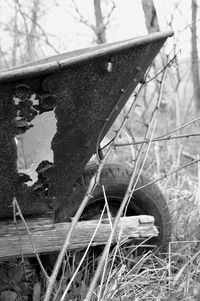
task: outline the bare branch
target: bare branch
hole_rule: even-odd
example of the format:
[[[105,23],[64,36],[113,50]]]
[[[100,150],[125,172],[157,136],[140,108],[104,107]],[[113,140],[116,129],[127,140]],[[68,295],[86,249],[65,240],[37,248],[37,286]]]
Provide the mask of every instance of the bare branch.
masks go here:
[[[160,138],[168,136],[175,132],[179,131],[184,128],[191,124],[195,123],[196,121],[200,120],[200,116],[198,116],[198,117],[186,123],[185,123],[173,130],[158,137],[156,137],[160,139]]]
[[[144,144],[142,144],[136,159],[135,163],[126,192],[126,193],[122,202],[115,218],[112,230],[104,249],[94,276],[90,284],[86,297],[84,301],[90,301],[92,297],[95,287],[104,266],[105,260],[108,253],[110,249],[113,233],[115,230],[119,220],[123,213],[124,209],[126,210],[127,207],[134,192],[137,182],[142,171],[142,167],[140,170],[136,178],[136,172],[138,171],[138,167],[140,160],[141,155],[143,150]],[[154,124],[152,133],[151,138],[153,138],[153,136],[156,120],[155,118],[160,104],[163,89],[165,74],[166,76],[166,71],[167,69],[165,67],[162,78],[158,97],[157,102],[155,108],[152,112],[151,118],[150,119],[150,123],[147,128],[146,130],[145,137],[147,137],[149,133],[150,127]],[[123,124],[125,125],[127,118],[128,114],[122,123]],[[149,145],[147,150],[145,159],[147,158],[147,155],[150,145]],[[144,166],[145,161],[144,159],[143,162],[142,166]],[[116,141],[114,140],[113,144]],[[118,134],[117,137],[115,138],[118,138]]]
[[[200,135],[200,133],[195,133],[191,134],[187,134],[176,136],[171,136],[160,138],[154,138],[151,140],[151,144],[153,142],[165,141],[169,140],[180,139],[194,137],[199,137]],[[116,147],[119,147],[133,145],[146,144],[150,143],[150,139],[147,139],[139,141],[125,143],[115,144]]]
[[[109,24],[111,15],[112,15],[116,7],[116,5],[114,1],[112,0],[111,3],[112,1],[112,6],[109,13],[107,14],[108,15],[103,17],[103,18],[105,21],[104,25],[105,25],[106,28]]]
[[[149,79],[146,83],[147,84],[153,80],[157,77],[158,77],[158,75],[162,73],[164,70],[165,69],[171,64],[178,55],[180,52],[180,48],[175,55],[173,57],[167,64],[167,65],[164,66],[156,75]]]
[[[77,275],[78,271],[79,271],[84,260],[85,259],[88,252],[91,246],[97,232],[102,221],[104,213],[106,208],[106,204],[105,204],[100,217],[97,224],[90,241],[78,265],[78,266],[73,274],[73,275],[64,291],[60,300],[60,301],[64,301],[66,297],[67,293],[68,292],[70,287],[74,280]]]
[[[134,192],[136,192],[137,191],[145,188],[148,187],[153,184],[161,181],[166,178],[167,178],[172,175],[190,166],[199,162],[200,162],[200,161],[199,157],[198,159],[194,160],[191,162],[180,167],[169,173],[165,174],[165,175],[158,178],[146,184],[135,189]]]
[[[44,301],[48,301],[50,300],[53,289],[54,284],[67,249],[69,247],[70,241],[71,236],[76,225],[82,214],[84,209],[91,198],[94,191],[99,183],[101,173],[107,159],[113,150],[114,148],[115,143],[119,137],[123,128],[125,126],[131,111],[134,106],[137,97],[138,97],[139,93],[142,89],[143,86],[141,86],[139,91],[135,97],[135,99],[132,103],[129,109],[127,114],[122,122],[122,123],[116,134],[116,135],[113,141],[109,146],[102,160],[100,160],[97,170],[95,174],[91,179],[89,184],[88,189],[73,219],[72,220],[71,226],[68,233],[66,237],[66,239],[56,261],[52,274],[49,279],[48,285],[46,291],[44,299]],[[132,90],[131,88],[133,83],[131,83],[129,88],[127,89],[125,93],[129,93],[129,89]],[[99,138],[97,144],[97,150],[98,150],[101,133],[100,132]]]
[[[46,272],[43,266],[38,253],[35,247],[35,245],[32,236],[31,232],[30,232],[27,224],[24,218],[18,203],[16,198],[14,198],[13,201],[12,206],[13,204],[13,211],[15,215],[14,217],[14,221],[16,221],[16,215],[18,215],[22,221],[25,227],[27,232],[33,249],[41,269],[46,279],[48,280],[49,277]]]
[[[77,5],[76,6],[76,2],[73,0],[71,0],[73,4],[74,9],[75,9],[77,16],[78,14],[78,19],[76,16],[76,19],[80,21],[82,23],[89,27],[91,29],[96,33],[96,27],[86,19],[83,17]]]
[[[16,1],[18,8],[24,22],[24,24],[27,37],[29,33],[28,27],[25,16],[25,14],[22,10],[21,5],[19,1],[20,0],[13,0]]]

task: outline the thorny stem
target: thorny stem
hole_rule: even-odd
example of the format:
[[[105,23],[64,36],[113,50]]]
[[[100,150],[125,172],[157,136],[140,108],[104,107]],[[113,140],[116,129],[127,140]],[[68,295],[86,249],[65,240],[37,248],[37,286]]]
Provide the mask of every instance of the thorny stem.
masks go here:
[[[191,134],[187,134],[176,136],[171,136],[159,138],[160,137],[156,138],[154,138],[151,140],[151,144],[153,142],[165,141],[168,140],[181,139],[185,138],[196,137],[200,136],[200,133],[195,133]],[[129,142],[125,143],[115,144],[115,147],[119,147],[132,145],[147,144],[150,142],[150,139],[144,139],[146,140],[142,140],[133,142]]]
[[[147,84],[156,78],[157,78],[159,74],[161,74],[164,70],[168,68],[169,66],[178,55],[180,51],[180,49],[169,62],[159,71],[156,75],[149,79],[146,83]]]
[[[68,284],[60,300],[60,301],[64,301],[67,293],[80,268],[81,268],[81,266],[89,250],[89,248],[90,248],[93,241],[101,223],[106,207],[106,205],[105,205],[102,211],[101,215],[99,219],[96,227],[94,232],[86,249],[83,256],[82,255],[81,261],[80,261],[78,266],[73,274],[73,275]]]
[[[41,261],[38,253],[35,246],[32,236],[31,232],[30,232],[27,224],[24,218],[18,203],[16,198],[14,197],[12,205],[14,206],[12,207],[17,209],[17,215],[15,210],[14,208],[15,216],[18,215],[21,219],[25,227],[27,232],[33,249],[33,253],[35,254],[40,267],[47,281],[48,281],[49,277],[47,274]],[[16,220],[16,217],[15,218]]]
[[[171,135],[171,134],[180,130],[188,126],[193,123],[194,123],[199,120],[200,120],[200,116],[198,116],[198,117],[186,123],[185,123],[173,130],[158,137],[156,138],[159,139],[160,139],[167,136]]]
[[[102,139],[102,135],[105,134],[106,129],[108,125],[108,123],[112,117],[113,113],[119,110],[118,105],[122,100],[126,100],[130,97],[135,86],[135,79],[133,79],[133,80],[124,92],[122,88],[122,94],[117,104],[113,110],[108,118],[106,118],[105,122],[99,135],[96,146],[96,155],[100,165],[101,161],[102,163],[102,159],[99,155],[99,151],[103,150],[99,148]],[[130,116],[130,114],[136,101],[137,97],[144,85],[145,84],[142,84],[139,89],[139,90],[135,96],[135,98],[128,110],[128,111],[115,135],[114,139],[109,143],[109,147],[106,152],[106,156],[107,155],[107,151],[109,156],[110,152],[109,148],[111,147],[111,151],[114,148],[115,144],[121,133],[121,132]],[[137,68],[137,72],[136,72],[135,76],[137,76],[137,73],[140,72],[140,68]],[[150,68],[146,74],[146,77],[150,70]]]
[[[73,231],[78,221],[81,216],[84,209],[92,195],[93,192],[97,184],[95,182],[95,175],[94,175],[91,180],[87,191],[85,196],[76,213],[76,214],[72,220],[70,229],[69,230],[62,248],[58,256],[51,275],[48,280],[48,283],[44,298],[44,301],[49,301],[51,297],[51,293],[52,293],[57,276],[63,260],[67,249],[70,244],[70,239]]]
[[[127,121],[132,110],[139,93],[143,87],[142,84],[138,92],[135,96],[135,99],[131,105],[125,117],[122,122],[120,127],[118,130],[114,139],[110,144],[103,158],[100,162],[96,174],[92,178],[85,196],[74,217],[70,228],[64,244],[59,254],[52,273],[48,280],[49,280],[44,299],[44,301],[49,301],[53,290],[54,284],[60,268],[67,249],[70,243],[70,239],[73,231],[78,221],[81,216],[83,211],[92,195],[97,185],[99,184],[101,172],[108,157],[114,148],[116,142],[120,135],[122,130],[127,122]],[[91,283],[88,294],[89,292],[92,296],[93,289],[91,289],[92,285],[96,286],[96,281],[99,279],[96,279],[94,284]],[[161,92],[158,98],[157,105],[152,115],[158,110],[158,103],[160,102]],[[129,94],[131,89],[132,82],[125,93]],[[112,233],[115,229],[118,221],[121,216],[119,210],[119,216],[114,229],[114,226]],[[135,174],[137,169],[137,164],[135,164],[135,168],[133,173]],[[110,246],[112,239],[111,239],[110,243],[108,238],[108,244]],[[163,77],[164,78],[166,67],[164,70]],[[141,147],[141,152],[142,154],[143,145]],[[90,300],[90,298],[88,299],[86,295],[86,300]],[[113,234],[109,236],[112,238],[113,235]],[[163,86],[161,80],[161,87]],[[105,255],[108,254],[106,250]],[[106,245],[105,247],[104,251],[106,249]],[[169,66],[169,63],[166,65]],[[147,130],[148,133],[148,127]],[[108,251],[110,247],[109,246]]]
[[[180,171],[181,170],[186,168],[198,162],[200,162],[200,159],[196,159],[189,163],[180,167],[169,173],[164,174],[164,176],[162,176],[146,184],[135,189],[134,192],[142,189],[147,187],[164,179],[167,178],[173,174],[174,174]]]
[[[169,61],[161,71],[148,81],[145,81],[145,85],[146,85],[151,81],[157,77],[158,77],[159,74],[163,72],[164,77],[165,75],[165,69],[166,71],[168,67],[170,67],[171,62],[177,57],[178,53],[176,54],[175,54],[173,58]],[[102,151],[104,149],[109,145],[114,142],[114,140],[116,141],[115,137],[110,141],[107,144],[101,148],[99,148],[99,141],[97,144],[97,156],[98,154],[98,150]],[[157,110],[159,108],[161,99],[158,95],[157,106],[156,104],[155,110]],[[181,129],[179,128],[171,132],[167,133],[164,135],[160,137],[155,138],[155,139],[159,139],[167,135],[169,135],[175,131],[177,131]],[[126,115],[124,119],[129,118],[130,111],[132,110],[132,107],[131,107]],[[196,119],[195,120],[190,122],[185,125],[184,124],[181,128],[186,126],[193,122],[197,121],[200,117]],[[116,144],[115,142],[114,147],[119,146],[125,146],[125,144],[118,144]],[[150,70],[150,67],[146,73],[146,78]],[[161,95],[161,91],[160,90],[159,95]],[[162,83],[163,79],[162,77],[161,83]],[[152,116],[154,115],[154,112],[153,111]],[[133,145],[131,144],[126,144],[127,145]],[[144,85],[141,86],[141,87],[142,88]],[[139,143],[137,144],[141,144],[143,143]],[[151,121],[150,119],[149,124]],[[138,94],[140,91],[139,89],[139,91]],[[159,104],[158,102],[159,99]],[[148,141],[147,139],[145,140]],[[98,140],[100,140],[99,138]],[[146,143],[148,142],[144,142]],[[137,95],[136,96],[137,98]],[[124,128],[124,125],[123,126]],[[99,161],[100,163],[100,160]]]
[[[108,252],[109,252],[112,241],[113,234],[116,228],[120,218],[121,217],[126,206],[129,202],[131,198],[135,188],[138,180],[141,173],[141,169],[135,182],[135,178],[139,163],[141,155],[143,150],[144,144],[142,144],[136,160],[135,163],[126,193],[118,211],[114,221],[113,227],[108,239],[101,257],[99,263],[89,287],[88,292],[84,301],[90,301],[92,297],[95,288],[103,268],[105,267],[105,261],[107,257]],[[165,68],[163,74],[159,93],[156,106],[152,113],[150,120],[150,123],[147,128],[146,132],[146,136],[148,135],[151,123],[152,123],[159,108],[160,103],[163,89],[164,81],[164,80],[166,73],[167,68]],[[115,140],[110,144],[112,145],[115,141]],[[169,66],[169,64],[166,65]]]
[[[128,196],[128,197],[127,201],[125,205],[124,216],[126,215],[127,209],[132,196],[136,186],[140,177],[150,149],[151,143],[155,130],[156,125],[157,123],[157,119],[155,119],[155,114],[157,111],[159,107],[162,93],[163,86],[161,86],[160,89],[159,96],[157,100],[157,105],[155,109],[152,113],[151,119],[151,123],[153,123],[154,118],[155,120],[152,132],[151,137],[149,141],[148,147],[146,151],[145,156],[143,160],[142,164],[136,178],[135,179],[137,168],[134,169],[136,170],[132,172],[131,178],[129,184],[131,188],[131,182],[134,183],[132,187],[128,193],[128,188],[126,193],[130,194]],[[139,151],[138,156],[136,160],[136,164],[138,162],[139,164],[139,156],[142,152],[142,150],[143,144],[141,148]],[[147,136],[150,129],[150,124],[147,128],[147,130],[145,136]],[[123,228],[121,228],[121,233],[120,231],[119,236],[121,235]],[[163,76],[163,80],[165,76],[165,74],[164,73]],[[126,194],[125,193],[125,196],[126,198]]]
[[[103,263],[104,265],[103,275],[104,277],[106,270],[106,263],[110,248],[112,240],[113,234],[116,228],[120,218],[122,215],[125,208],[125,212],[124,215],[126,215],[127,208],[132,196],[133,192],[134,191],[137,184],[139,178],[143,169],[144,164],[146,160],[150,147],[150,143],[148,146],[148,150],[147,148],[145,159],[144,157],[143,163],[137,176],[136,178],[136,173],[138,169],[138,165],[140,161],[140,157],[142,153],[144,145],[144,143],[140,148],[136,161],[127,190],[125,196],[116,216],[112,231],[110,235],[110,239],[109,244],[107,240],[108,247],[106,257]],[[157,120],[155,120],[151,137],[152,138],[153,136]],[[120,237],[123,230],[123,226],[122,226],[119,233],[119,237]],[[147,135],[150,129],[150,127],[148,127],[146,134]],[[103,283],[104,278],[103,276],[102,278],[101,282]],[[99,299],[100,301],[100,295],[99,297],[98,301]],[[101,267],[100,262],[99,265]]]
[[[66,253],[66,251],[70,244],[70,239],[73,231],[75,227],[83,212],[83,211],[91,197],[95,189],[99,183],[100,179],[101,172],[103,168],[108,157],[112,151],[116,142],[120,135],[122,130],[126,123],[137,98],[137,97],[143,86],[141,85],[139,91],[135,97],[135,100],[131,105],[128,111],[128,112],[116,134],[115,138],[106,151],[103,158],[100,162],[98,166],[97,172],[95,174],[91,179],[89,184],[88,189],[73,219],[72,218],[71,226],[69,230],[62,248],[58,256],[51,275],[48,280],[48,283],[44,298],[44,301],[49,301],[51,297],[51,293],[52,293],[57,276],[63,260]],[[132,82],[129,88],[128,86],[128,93],[131,88]]]
[[[102,254],[97,268],[95,272],[95,274],[91,282],[89,287],[88,292],[84,301],[90,301],[91,299],[98,280],[102,271],[102,268],[105,268],[105,262],[109,252],[112,240],[113,234],[117,226],[119,220],[123,213],[123,211],[125,207],[131,196],[130,195],[135,177],[138,166],[139,160],[143,150],[144,144],[143,144],[138,155],[133,171],[129,184],[126,194],[121,204],[117,214],[114,221],[113,227],[106,244],[104,248],[104,250]]]

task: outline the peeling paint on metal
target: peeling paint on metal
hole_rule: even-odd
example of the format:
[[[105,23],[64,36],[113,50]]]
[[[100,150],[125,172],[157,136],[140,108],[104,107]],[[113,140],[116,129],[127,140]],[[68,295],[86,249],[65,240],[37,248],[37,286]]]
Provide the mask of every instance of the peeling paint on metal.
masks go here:
[[[43,68],[34,73],[32,67],[29,74],[26,69],[26,79],[21,75],[19,69],[12,75],[7,74],[9,81],[0,83],[0,218],[12,216],[12,202],[14,195],[17,199],[24,215],[37,214],[43,214],[50,210],[58,211],[62,210],[63,206],[67,207],[69,215],[76,210],[77,204],[72,204],[68,198],[75,182],[96,149],[96,144],[102,140],[111,125],[121,110],[136,86],[142,78],[146,70],[165,41],[166,36],[159,39],[144,40],[145,42],[134,46],[133,42],[118,49],[116,44],[112,45],[111,51],[107,45],[106,51],[101,50],[100,55],[89,56],[85,59],[70,61],[69,65],[60,63],[60,70],[54,69],[54,64],[50,63],[53,70],[46,69],[42,72]],[[19,173],[19,143],[25,143],[24,149],[25,153],[23,157],[27,159],[23,163],[29,162],[25,169]],[[36,171],[37,176],[25,172],[29,167]],[[29,158],[32,143],[34,146],[33,151],[35,158]],[[32,179],[33,184],[28,187],[27,183]]]

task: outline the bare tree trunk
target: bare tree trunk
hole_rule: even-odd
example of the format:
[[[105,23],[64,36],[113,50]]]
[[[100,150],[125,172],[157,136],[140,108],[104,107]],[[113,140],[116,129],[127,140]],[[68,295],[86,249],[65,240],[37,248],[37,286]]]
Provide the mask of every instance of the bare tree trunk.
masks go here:
[[[18,36],[18,26],[17,21],[18,23],[18,18],[17,5],[15,1],[15,15],[14,20],[13,35],[14,33],[13,37],[13,41],[12,56],[12,67],[15,67],[16,65],[17,60],[16,56],[17,52]]]
[[[152,33],[155,32],[160,31],[157,15],[153,0],[142,0],[142,5],[145,17],[146,26],[148,33]],[[145,98],[147,95],[145,90],[147,89],[148,91],[148,87],[146,86],[145,85],[144,92],[144,104],[146,108],[146,111],[148,110],[148,102]],[[154,61],[152,65],[152,69],[154,70],[154,75],[156,75],[158,71],[157,70],[157,63]],[[157,83],[157,88],[159,91],[159,83]],[[145,111],[143,116],[145,119],[145,115],[146,113]]]
[[[72,4],[73,4],[74,10],[80,22],[87,26],[88,27],[94,32],[95,36],[95,41],[97,44],[101,44],[106,42],[106,30],[110,21],[111,15],[112,15],[114,10],[115,10],[116,5],[114,0],[108,0],[106,4],[108,5],[109,11],[108,13],[103,15],[101,6],[102,0],[93,0],[95,19],[95,24],[91,23],[88,18],[85,18],[82,14],[76,2],[76,0],[71,0]]]
[[[106,29],[103,21],[103,17],[101,7],[100,1],[102,0],[94,0],[94,7],[96,23],[96,33],[97,41],[96,39],[97,44],[105,43],[106,41]]]
[[[36,58],[35,49],[35,42],[37,33],[36,30],[38,17],[39,9],[39,4],[40,0],[35,0],[33,3],[33,5],[31,15],[31,27],[29,33],[27,37],[27,61],[32,61]]]
[[[23,9],[23,5],[21,4],[19,0],[15,0],[13,1],[17,4],[18,10],[21,15],[24,25],[25,34],[26,38],[26,52],[23,59],[23,63],[32,61],[37,58],[36,57],[35,48],[36,44],[37,32],[38,18],[40,7],[40,0],[34,0],[32,1],[32,5],[29,13],[25,13]]]
[[[197,1],[195,0],[191,0],[192,14],[192,25],[191,30],[192,34],[191,41],[191,49],[192,47],[191,56],[191,66],[192,70],[193,88],[194,98],[196,110],[198,113],[200,110],[200,89],[199,70],[198,52],[197,47],[197,29],[196,25],[197,17]]]
[[[145,16],[146,24],[147,29],[149,33],[160,31],[157,15],[153,0],[142,0],[142,4]]]

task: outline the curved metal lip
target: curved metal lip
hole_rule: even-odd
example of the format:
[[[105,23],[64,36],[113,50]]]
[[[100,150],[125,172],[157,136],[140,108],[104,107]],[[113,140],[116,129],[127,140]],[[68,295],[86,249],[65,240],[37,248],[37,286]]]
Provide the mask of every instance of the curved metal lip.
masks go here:
[[[0,83],[5,82],[20,80],[53,73],[57,73],[73,65],[79,64],[91,59],[107,55],[144,44],[154,42],[161,39],[165,39],[171,36],[175,33],[172,31],[168,31],[166,32],[162,32],[154,33],[144,36],[119,42],[109,43],[73,51],[53,56],[37,61],[16,67],[8,70],[4,70],[0,72]]]

